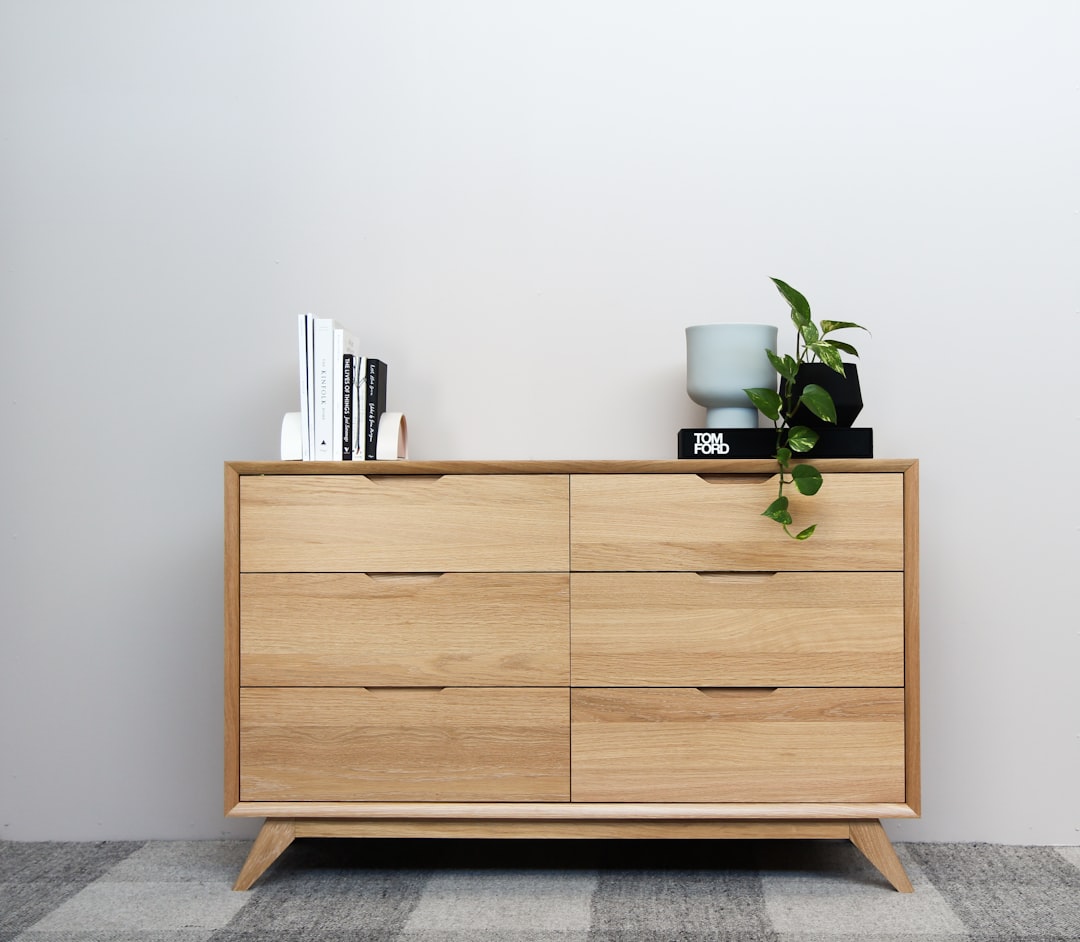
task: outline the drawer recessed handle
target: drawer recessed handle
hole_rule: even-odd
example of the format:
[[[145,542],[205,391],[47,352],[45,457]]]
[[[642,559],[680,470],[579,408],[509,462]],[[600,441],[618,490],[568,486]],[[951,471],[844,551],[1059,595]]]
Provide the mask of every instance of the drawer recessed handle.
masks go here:
[[[764,484],[770,482],[776,477],[775,473],[736,473],[720,474],[698,473],[696,477],[709,484],[733,483]]]
[[[378,485],[386,485],[392,483],[399,483],[423,481],[431,482],[440,480],[444,475],[440,474],[369,474],[364,476],[370,483]]]
[[[776,692],[780,688],[776,687],[698,687],[697,690],[704,695],[711,697],[738,696],[742,697],[753,696],[767,696]]]
[[[427,695],[438,695],[444,691],[446,687],[413,687],[403,686],[401,687],[367,687],[363,688],[370,694],[377,697],[389,698],[396,697],[413,697]]]
[[[705,571],[696,573],[703,580],[718,582],[760,582],[767,581],[779,574],[774,571]]]
[[[435,582],[442,578],[445,573],[436,572],[430,573],[417,573],[379,572],[371,572],[364,574],[373,581],[388,583],[419,584],[426,584]]]

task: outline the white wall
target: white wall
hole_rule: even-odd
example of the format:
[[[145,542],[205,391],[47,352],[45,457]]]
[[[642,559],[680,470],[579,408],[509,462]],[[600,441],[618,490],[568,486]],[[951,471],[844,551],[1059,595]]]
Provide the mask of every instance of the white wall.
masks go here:
[[[1080,844],[1080,626],[1075,607],[1080,517],[1077,510],[1080,168],[1080,7],[1073,0],[717,3],[710,0],[187,2],[0,0],[0,407],[3,419],[0,675],[0,839],[200,838],[253,832],[221,815],[222,461],[275,457],[280,416],[295,406],[294,315],[307,309],[347,321],[391,367],[391,406],[408,414],[414,458],[673,458],[676,431],[702,415],[684,394],[684,326],[714,320],[786,320],[770,274],[802,288],[821,315],[867,323],[862,376],[879,455],[922,458],[924,819],[889,825],[896,838]]]

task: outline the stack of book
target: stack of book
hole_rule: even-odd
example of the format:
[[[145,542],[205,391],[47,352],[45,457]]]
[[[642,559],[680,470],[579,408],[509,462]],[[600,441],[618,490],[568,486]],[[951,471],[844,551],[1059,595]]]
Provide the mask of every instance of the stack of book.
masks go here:
[[[381,359],[360,355],[356,336],[333,319],[303,314],[298,316],[299,383],[300,395],[301,455],[303,460],[375,460],[380,419],[386,410],[387,365]]]

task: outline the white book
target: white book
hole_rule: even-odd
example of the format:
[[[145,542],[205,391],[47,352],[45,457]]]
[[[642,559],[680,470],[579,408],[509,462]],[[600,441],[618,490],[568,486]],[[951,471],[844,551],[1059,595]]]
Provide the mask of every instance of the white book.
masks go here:
[[[338,370],[334,369],[333,354],[334,330],[338,326],[332,318],[315,317],[314,334],[315,377],[314,396],[314,460],[332,460],[334,451],[333,408],[333,387]]]
[[[331,391],[332,399],[331,419],[333,428],[331,440],[330,460],[342,460],[343,455],[341,445],[343,422],[343,359],[345,350],[344,329],[335,325],[333,332],[333,345],[332,362],[335,374]]]
[[[310,451],[311,439],[309,433],[310,405],[310,393],[309,370],[310,362],[308,338],[310,314],[299,314],[298,319],[298,355],[299,377],[301,440],[301,456],[303,460],[310,460],[311,455]]]
[[[315,315],[308,313],[306,323],[307,389],[308,409],[306,426],[304,430],[307,443],[307,454],[309,460],[314,458],[315,376],[314,341],[314,333]]]

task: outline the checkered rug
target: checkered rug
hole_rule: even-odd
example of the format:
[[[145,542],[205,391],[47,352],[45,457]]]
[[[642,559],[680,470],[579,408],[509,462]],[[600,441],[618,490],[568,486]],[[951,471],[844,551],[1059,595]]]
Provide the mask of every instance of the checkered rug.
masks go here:
[[[886,942],[991,942],[1080,940],[1080,848],[1021,847],[979,844],[897,844],[897,850],[916,889],[913,895],[898,894],[848,842],[722,841],[359,841],[301,840],[292,845],[248,893],[230,890],[251,844],[243,841],[59,843],[0,842],[0,942],[198,942],[350,942],[364,940],[414,942],[800,942],[879,940]]]

